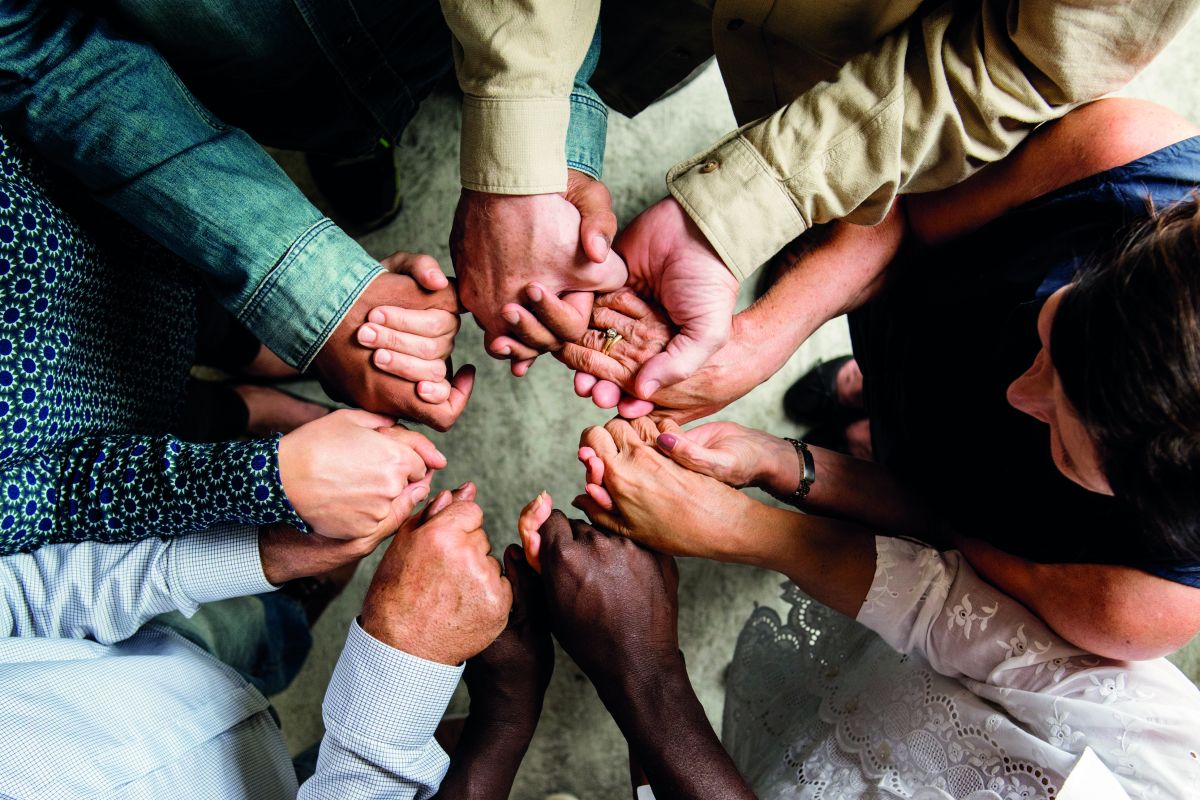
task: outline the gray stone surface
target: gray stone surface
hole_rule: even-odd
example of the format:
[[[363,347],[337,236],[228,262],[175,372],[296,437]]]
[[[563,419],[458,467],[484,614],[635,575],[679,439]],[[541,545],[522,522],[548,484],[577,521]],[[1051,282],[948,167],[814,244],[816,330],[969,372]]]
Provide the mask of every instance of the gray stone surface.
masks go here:
[[[511,379],[504,365],[485,356],[479,330],[467,319],[457,341],[456,362],[470,361],[479,367],[475,397],[452,432],[434,437],[452,464],[437,480],[437,487],[452,487],[467,479],[478,482],[487,528],[498,551],[515,538],[518,509],[544,488],[563,509],[582,486],[581,472],[573,456],[582,427],[603,422],[609,416],[574,396],[568,371],[544,357],[524,380]],[[511,796],[520,800],[539,800],[552,791],[572,792],[582,800],[615,800],[628,797],[625,745],[586,680],[560,652],[544,716]],[[622,223],[664,194],[663,176],[671,164],[710,144],[734,126],[717,70],[712,67],[689,87],[632,120],[612,115],[605,175]],[[457,193],[459,115],[455,98],[445,93],[428,101],[405,136],[397,158],[405,197],[405,209],[391,226],[362,240],[379,257],[398,249],[429,251],[450,271],[447,240]],[[740,628],[756,603],[777,604],[779,577],[747,568],[688,560],[681,564],[681,639],[698,692],[714,724],[719,725],[723,698],[722,678]],[[373,560],[362,566],[354,582],[317,624],[313,655],[292,688],[274,698],[292,751],[299,751],[320,738],[320,702],[348,623],[356,613],[374,565]],[[818,359],[848,351],[848,335],[840,319],[820,330],[772,380],[718,416],[790,436],[800,432],[783,417],[780,400],[784,389]],[[1133,93],[1167,104],[1194,120],[1200,120],[1200,70],[1194,58],[1200,47],[1200,26],[1195,23],[1132,88]],[[303,169],[294,155],[279,156],[303,184]],[[1190,667],[1194,678],[1200,665],[1193,646]],[[466,710],[461,695],[453,708]]]

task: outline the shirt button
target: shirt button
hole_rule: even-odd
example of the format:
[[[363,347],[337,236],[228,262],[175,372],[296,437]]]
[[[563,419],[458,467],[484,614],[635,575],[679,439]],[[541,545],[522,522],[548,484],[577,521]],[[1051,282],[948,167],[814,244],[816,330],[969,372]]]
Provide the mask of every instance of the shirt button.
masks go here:
[[[740,18],[735,18],[728,21],[727,26],[727,30],[731,31],[735,31],[744,25],[744,20]]]
[[[719,163],[714,160],[709,160],[702,165],[699,171],[704,174],[712,173],[719,168]]]

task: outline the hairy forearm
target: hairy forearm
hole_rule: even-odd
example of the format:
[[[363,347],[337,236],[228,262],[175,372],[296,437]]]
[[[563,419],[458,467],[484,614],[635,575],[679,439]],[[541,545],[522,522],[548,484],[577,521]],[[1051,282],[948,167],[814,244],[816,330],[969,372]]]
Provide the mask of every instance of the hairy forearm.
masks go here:
[[[629,743],[631,753],[644,771],[658,800],[687,800],[718,797],[730,800],[752,800],[754,795],[718,739],[696,695],[680,659],[678,663],[665,668],[626,673],[607,690],[598,688],[601,698]]]

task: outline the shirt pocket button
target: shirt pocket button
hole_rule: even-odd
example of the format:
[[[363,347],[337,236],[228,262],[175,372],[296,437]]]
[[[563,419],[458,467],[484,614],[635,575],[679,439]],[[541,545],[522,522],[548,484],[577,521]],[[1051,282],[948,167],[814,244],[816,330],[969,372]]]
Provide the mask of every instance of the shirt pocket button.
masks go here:
[[[709,160],[702,165],[699,170],[701,173],[706,174],[716,171],[719,167],[719,163],[714,160]]]

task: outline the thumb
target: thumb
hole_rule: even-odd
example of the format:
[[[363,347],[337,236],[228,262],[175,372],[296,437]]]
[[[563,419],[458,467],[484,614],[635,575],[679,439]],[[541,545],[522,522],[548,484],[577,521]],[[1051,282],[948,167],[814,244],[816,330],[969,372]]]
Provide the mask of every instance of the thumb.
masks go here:
[[[634,393],[639,399],[652,400],[653,395],[659,388],[672,385],[688,378],[703,366],[708,360],[729,339],[730,319],[725,317],[723,325],[719,322],[703,330],[691,330],[686,326],[670,340],[665,350],[652,357],[641,367],[635,379]]]
[[[612,209],[611,195],[604,183],[578,171],[569,171],[567,198],[576,208],[580,215],[580,243],[589,260],[596,263],[603,263],[608,259],[611,249],[611,242],[617,231],[617,219]]]
[[[720,454],[716,451],[705,447],[687,438],[681,430],[664,432],[658,436],[656,442],[660,450],[668,455],[672,461],[693,472],[720,479],[718,474],[721,463]]]
[[[433,473],[429,472],[422,479],[408,484],[405,488],[392,502],[393,530],[399,529],[412,514],[417,505],[429,495]]]
[[[522,509],[518,522],[519,533],[524,546],[526,559],[531,567],[537,572],[541,572],[540,556],[541,542],[540,528],[549,517],[552,510],[552,501],[550,495],[544,491]]]

